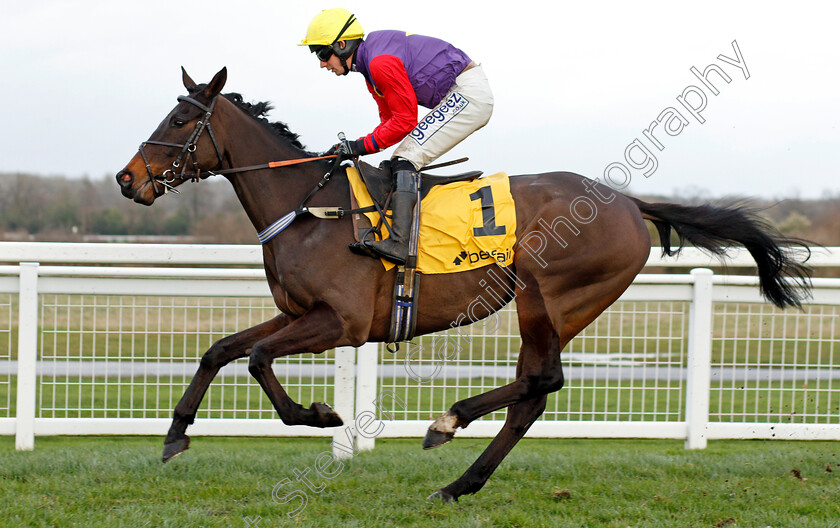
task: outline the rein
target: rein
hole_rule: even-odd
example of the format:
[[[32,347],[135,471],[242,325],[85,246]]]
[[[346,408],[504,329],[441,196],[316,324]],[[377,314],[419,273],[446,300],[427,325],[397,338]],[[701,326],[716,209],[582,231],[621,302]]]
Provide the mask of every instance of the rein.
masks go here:
[[[223,157],[210,122],[218,96],[214,97],[209,106],[203,104],[189,96],[178,96],[178,102],[187,102],[204,111],[204,117],[197,122],[194,130],[186,142],[182,144],[151,140],[141,143],[139,151],[144,163],[151,183],[155,190],[158,183],[164,188],[163,194],[170,192],[180,194],[173,184],[179,181],[195,181],[215,175],[225,175],[243,172],[276,168],[325,159],[336,159],[331,168],[301,202],[297,208],[271,224],[257,235],[260,243],[264,244],[276,236],[292,223],[297,216],[307,213],[323,218],[341,219],[344,215],[378,209],[378,206],[347,210],[335,207],[319,207],[309,208],[305,205],[312,196],[329,182],[332,174],[345,159],[334,154],[314,157],[269,162],[264,164],[217,170],[205,170],[205,175],[201,175],[201,170],[194,156],[199,138],[206,128],[216,153],[219,167],[223,164]],[[153,145],[177,148],[182,149],[169,168],[159,175],[155,175],[146,156],[145,145]],[[426,170],[466,161],[466,157],[450,162],[427,167]],[[187,162],[192,158],[194,172],[186,173]],[[339,140],[344,141],[344,134],[339,132]],[[357,156],[353,163],[358,167]]]
[[[213,175],[224,175],[248,171],[268,169],[276,168],[325,159],[337,158],[337,155],[328,155],[315,157],[286,160],[270,162],[265,164],[255,165],[216,171],[208,171],[208,176]]]
[[[329,182],[333,172],[338,168],[343,160],[337,156],[333,155],[319,158],[311,158],[296,160],[289,160],[289,163],[281,162],[272,162],[283,165],[274,165],[279,166],[290,165],[312,160],[333,157],[335,161],[330,169],[304,198],[296,209],[288,213],[257,234],[258,239],[261,244],[265,244],[285,229],[294,221],[296,217],[302,214],[309,213],[316,214],[305,205],[314,194]],[[334,212],[323,212],[325,217],[341,218],[343,211],[338,209]]]

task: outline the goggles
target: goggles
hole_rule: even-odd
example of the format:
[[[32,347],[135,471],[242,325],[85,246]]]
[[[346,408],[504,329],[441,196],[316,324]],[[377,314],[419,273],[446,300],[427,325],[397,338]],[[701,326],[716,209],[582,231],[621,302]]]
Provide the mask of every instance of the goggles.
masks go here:
[[[323,62],[327,62],[333,54],[333,50],[331,46],[321,46],[314,50],[313,50],[318,60]]]

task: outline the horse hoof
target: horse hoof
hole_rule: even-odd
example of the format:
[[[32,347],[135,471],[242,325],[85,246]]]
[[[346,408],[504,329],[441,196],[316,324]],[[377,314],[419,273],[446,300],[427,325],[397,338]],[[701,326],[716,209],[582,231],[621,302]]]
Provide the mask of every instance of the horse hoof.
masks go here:
[[[430,495],[427,500],[435,501],[440,500],[442,503],[457,502],[458,498],[442,489],[440,489]]]
[[[316,426],[324,428],[343,426],[343,420],[327,403],[315,402],[310,405],[310,411],[314,413],[316,417]]]
[[[190,440],[190,436],[184,435],[183,437],[172,440],[165,441],[162,458],[162,462],[165,463],[184,452],[189,448]]]
[[[441,446],[451,441],[454,436],[454,432],[441,432],[430,429],[428,429],[423,441],[422,446],[426,450]]]

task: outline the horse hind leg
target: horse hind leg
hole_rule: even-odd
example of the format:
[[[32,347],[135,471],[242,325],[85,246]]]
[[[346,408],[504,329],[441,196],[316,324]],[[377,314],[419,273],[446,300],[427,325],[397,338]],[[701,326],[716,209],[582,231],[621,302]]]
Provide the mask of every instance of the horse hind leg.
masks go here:
[[[430,495],[429,499],[439,499],[444,502],[457,501],[459,496],[474,493],[480,490],[501,462],[543,412],[546,406],[547,395],[541,395],[513,405],[508,408],[505,424],[487,448],[464,474],[452,483]]]
[[[446,414],[433,423],[424,442],[424,447],[435,447],[428,444],[438,440],[448,441],[455,432],[455,427],[464,427],[477,418],[504,407],[508,407],[505,424],[483,453],[461,477],[430,496],[447,501],[457,500],[460,495],[478,492],[500,463],[544,411],[548,394],[561,388],[564,381],[560,359],[560,353],[565,343],[553,328],[542,300],[535,288],[530,290],[526,288],[518,299],[518,306],[522,344],[518,360],[515,380],[507,385],[455,403]],[[443,424],[450,428],[444,432],[438,429]]]
[[[522,340],[515,382],[454,404],[446,414],[433,424],[432,429],[441,422],[463,427],[479,417],[501,408],[509,407],[505,425],[481,456],[462,476],[433,495],[444,500],[456,500],[461,495],[478,491],[505,457],[544,410],[547,395],[562,388],[564,381],[560,357],[565,345],[614,301],[632,280],[631,271],[604,280],[591,282],[577,287],[566,286],[566,295],[554,295],[547,299],[541,294],[549,288],[536,288],[534,279],[526,280],[526,287],[517,292],[518,313]],[[456,431],[452,427],[449,437]]]
[[[164,463],[188,449],[191,438],[185,434],[187,427],[193,423],[199,406],[210,384],[221,368],[232,361],[248,355],[253,344],[285,327],[289,322],[288,316],[282,314],[270,320],[253,327],[221,339],[212,345],[210,349],[204,354],[194,377],[174,410],[172,423],[165,439],[162,459]]]
[[[564,379],[560,358],[561,347],[555,333],[547,345],[540,347],[523,341],[519,357],[516,379],[509,384],[455,403],[445,414],[436,419],[429,428],[423,441],[423,449],[430,449],[441,446],[451,440],[459,427],[463,428],[476,419],[490,413],[519,403],[537,396],[554,392],[563,387]]]
[[[649,253],[649,237],[639,214],[627,208],[626,215],[617,210],[605,212],[607,222],[620,222],[628,227],[622,233],[605,232],[609,236],[586,241],[585,247],[573,246],[548,262],[549,266],[537,266],[533,260],[520,258],[517,264],[517,273],[523,285],[515,291],[522,343],[515,382],[454,404],[447,413],[431,426],[433,440],[451,438],[457,427],[464,427],[477,418],[498,409],[510,406],[504,427],[481,456],[459,479],[439,491],[437,495],[448,500],[480,489],[501,461],[544,410],[544,405],[534,401],[562,388],[564,382],[560,359],[561,352],[565,345],[598,316],[623,293],[644,265]]]
[[[550,393],[560,389],[564,381],[560,359],[561,344],[537,287],[535,280],[524,279],[527,287],[517,292],[517,306],[522,342],[518,359],[515,381],[506,385],[455,403],[446,413],[438,418],[429,428],[423,442],[423,449],[430,449],[444,444],[452,439],[458,427],[463,428],[476,419],[489,413],[541,395]]]

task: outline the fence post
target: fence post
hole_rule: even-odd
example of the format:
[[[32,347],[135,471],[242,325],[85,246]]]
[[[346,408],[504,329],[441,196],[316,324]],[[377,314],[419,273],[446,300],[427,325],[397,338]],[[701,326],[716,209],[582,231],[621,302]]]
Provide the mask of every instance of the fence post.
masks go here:
[[[38,272],[39,264],[31,262],[21,262],[19,266],[19,298],[17,376],[17,390],[15,444],[17,450],[34,450],[34,427],[36,396],[36,375],[37,353],[38,319]]]
[[[353,428],[352,421],[355,415],[355,376],[356,348],[348,346],[335,348],[334,400],[334,409],[346,423],[342,426],[335,429],[333,433],[333,455],[337,458],[351,458],[352,454],[335,446],[344,445],[348,442],[347,428]]]
[[[378,343],[368,342],[358,349],[356,372],[356,416],[357,426],[362,431],[356,430],[357,447],[360,451],[374,449],[375,439],[385,425],[376,423],[377,408],[376,407],[377,395],[379,347]]]
[[[712,315],[712,286],[713,272],[706,268],[697,268],[690,271],[693,278],[693,297],[690,305],[689,318],[686,399],[686,411],[687,433],[685,444],[685,449],[704,449],[707,445],[707,434],[709,414],[711,371]]]

